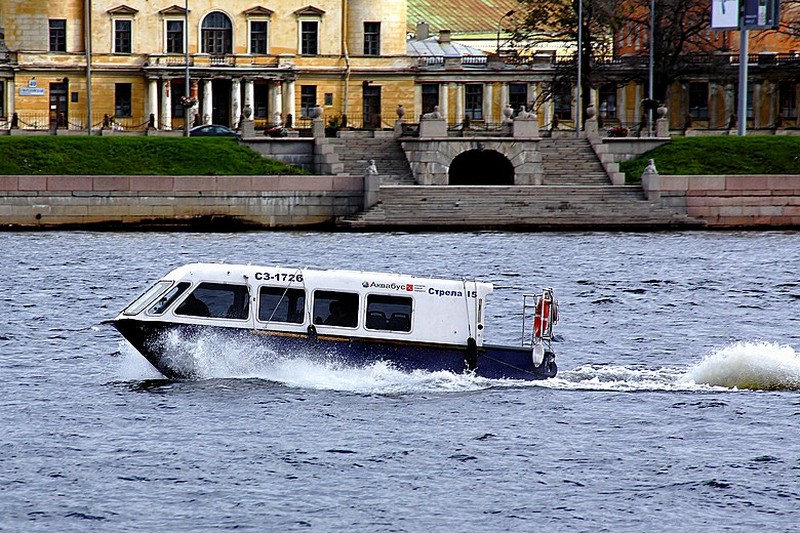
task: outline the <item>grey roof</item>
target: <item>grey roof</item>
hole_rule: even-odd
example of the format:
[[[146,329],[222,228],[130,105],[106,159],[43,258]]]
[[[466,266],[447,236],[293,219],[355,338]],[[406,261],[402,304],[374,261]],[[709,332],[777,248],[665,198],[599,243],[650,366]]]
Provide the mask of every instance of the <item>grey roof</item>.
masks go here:
[[[407,54],[416,57],[424,56],[449,57],[482,56],[486,55],[483,51],[455,42],[440,43],[438,37],[433,36],[423,40],[411,40],[407,41]]]

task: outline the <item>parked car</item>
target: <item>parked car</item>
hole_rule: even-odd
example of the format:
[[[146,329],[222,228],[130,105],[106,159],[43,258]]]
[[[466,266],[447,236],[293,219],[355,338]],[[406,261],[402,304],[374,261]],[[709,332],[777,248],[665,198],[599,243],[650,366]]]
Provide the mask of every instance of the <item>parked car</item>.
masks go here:
[[[201,125],[190,129],[190,136],[209,136],[228,137],[239,138],[241,134],[225,126],[212,124],[210,125]]]

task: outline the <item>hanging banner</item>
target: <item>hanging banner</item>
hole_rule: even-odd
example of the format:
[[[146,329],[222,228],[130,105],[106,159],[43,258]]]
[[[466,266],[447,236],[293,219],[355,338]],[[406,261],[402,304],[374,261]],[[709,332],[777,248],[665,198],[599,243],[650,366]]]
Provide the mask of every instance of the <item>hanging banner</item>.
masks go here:
[[[780,0],[744,0],[743,29],[773,29],[778,27],[780,22]]]
[[[712,0],[711,26],[713,30],[739,29],[739,19],[740,5],[739,0]]]

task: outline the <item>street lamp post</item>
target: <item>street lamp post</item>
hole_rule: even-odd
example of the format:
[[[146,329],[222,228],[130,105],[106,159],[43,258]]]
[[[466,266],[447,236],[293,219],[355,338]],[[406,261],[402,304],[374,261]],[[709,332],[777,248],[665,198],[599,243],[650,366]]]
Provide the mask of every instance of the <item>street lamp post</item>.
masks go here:
[[[649,72],[648,97],[652,105],[654,86],[654,63],[655,33],[655,0],[651,0],[650,7],[650,39],[649,62]],[[647,111],[649,115],[648,120],[648,130],[649,136],[653,136],[653,106],[651,105]]]
[[[578,5],[578,26],[577,49],[577,73],[576,94],[575,117],[575,121],[576,137],[580,137],[582,112],[581,114],[582,80],[582,38],[583,29],[582,25],[583,13],[583,0],[579,0]]]
[[[185,64],[185,89],[184,96],[186,99],[190,98],[190,81],[189,58],[189,32],[188,5],[188,0],[185,0],[184,21],[184,42]],[[187,106],[184,106],[184,136],[189,136],[190,124],[190,118],[191,108]]]
[[[511,9],[502,16],[498,21],[498,25],[496,43],[496,53],[499,58],[500,52],[500,35],[502,26],[502,22],[505,18],[513,16],[517,10]]]

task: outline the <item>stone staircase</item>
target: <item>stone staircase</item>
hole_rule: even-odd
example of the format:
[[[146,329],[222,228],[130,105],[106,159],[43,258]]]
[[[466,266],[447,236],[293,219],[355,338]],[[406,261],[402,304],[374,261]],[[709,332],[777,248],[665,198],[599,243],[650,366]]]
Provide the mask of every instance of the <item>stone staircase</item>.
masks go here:
[[[409,230],[498,229],[553,230],[619,229],[634,230],[702,227],[705,222],[647,200],[640,186],[613,186],[587,139],[542,139],[539,144],[543,160],[543,185],[482,186],[415,185],[405,155],[395,139],[346,138],[332,139],[348,174],[362,175],[370,158],[375,159],[382,178],[378,204],[363,212],[337,220],[338,226],[349,229],[394,230],[400,228]]]
[[[354,229],[387,229],[398,228],[423,230],[470,229],[658,229],[702,226],[702,222],[672,210],[647,201],[639,186],[584,185],[578,186],[552,186],[382,186],[380,190],[381,202],[365,212],[339,221],[341,226]]]
[[[543,180],[543,185],[609,185],[610,181],[607,174],[587,139],[583,138],[557,138],[543,138],[539,143],[539,149],[541,153],[544,173]]]
[[[340,161],[344,166],[344,173],[352,175],[363,175],[370,159],[374,159],[383,184],[398,184],[411,185],[415,183],[408,161],[400,143],[393,136],[381,137],[373,137],[371,132],[347,131],[342,133],[345,137],[330,138],[326,139],[328,143],[334,146],[334,151],[338,156]]]

